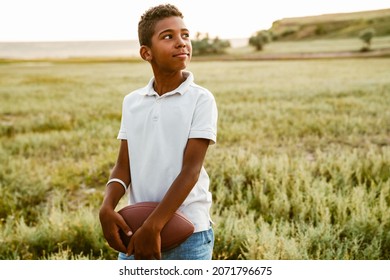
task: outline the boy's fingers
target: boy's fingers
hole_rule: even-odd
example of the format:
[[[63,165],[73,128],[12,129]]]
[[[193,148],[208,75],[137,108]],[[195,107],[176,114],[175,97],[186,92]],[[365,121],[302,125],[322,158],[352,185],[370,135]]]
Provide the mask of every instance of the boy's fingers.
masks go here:
[[[126,251],[127,256],[129,256],[133,254],[134,248],[134,243],[133,239],[131,239],[127,248]]]
[[[122,242],[119,236],[119,234],[115,234],[117,235],[111,235],[113,236],[106,237],[106,239],[110,246],[114,249],[121,252],[126,252],[126,248]]]
[[[128,236],[131,236],[133,233],[131,229],[127,224],[121,215],[118,214],[119,218],[119,223],[118,225],[123,232]]]

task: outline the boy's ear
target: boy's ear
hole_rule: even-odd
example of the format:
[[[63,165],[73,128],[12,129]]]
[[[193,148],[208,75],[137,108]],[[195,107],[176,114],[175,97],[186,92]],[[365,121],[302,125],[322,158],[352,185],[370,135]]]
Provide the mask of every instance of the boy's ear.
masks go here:
[[[152,58],[152,54],[151,50],[148,46],[144,45],[143,44],[140,48],[140,55],[143,60],[150,62],[150,61]]]

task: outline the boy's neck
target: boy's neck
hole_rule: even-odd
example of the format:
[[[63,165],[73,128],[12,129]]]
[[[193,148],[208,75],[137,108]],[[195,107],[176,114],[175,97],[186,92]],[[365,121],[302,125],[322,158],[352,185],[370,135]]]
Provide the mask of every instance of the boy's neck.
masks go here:
[[[153,87],[154,89],[160,96],[175,89],[181,85],[185,80],[186,78],[182,70],[177,72],[173,73],[154,73],[154,82]]]

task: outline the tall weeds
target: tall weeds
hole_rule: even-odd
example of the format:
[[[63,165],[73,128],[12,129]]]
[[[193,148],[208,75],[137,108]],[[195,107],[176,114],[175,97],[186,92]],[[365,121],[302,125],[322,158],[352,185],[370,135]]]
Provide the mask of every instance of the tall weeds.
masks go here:
[[[214,259],[390,259],[390,147],[390,115],[387,104],[390,104],[390,83],[388,79],[388,59],[362,60],[285,61],[263,62],[195,62],[190,69],[195,74],[196,82],[210,89],[215,95],[219,109],[218,143],[210,148],[204,165],[210,176],[214,202],[212,210],[216,238]],[[120,121],[122,99],[128,92],[145,84],[151,75],[148,65],[141,63],[57,63],[49,64],[42,62],[34,64],[13,63],[0,65],[0,259],[116,259],[116,252],[109,248],[102,235],[97,213],[103,196],[104,186],[117,154],[118,144],[116,137]]]

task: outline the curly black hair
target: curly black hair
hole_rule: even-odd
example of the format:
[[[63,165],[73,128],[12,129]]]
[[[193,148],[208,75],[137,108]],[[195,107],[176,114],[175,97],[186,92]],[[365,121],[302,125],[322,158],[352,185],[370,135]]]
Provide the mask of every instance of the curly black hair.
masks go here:
[[[177,16],[183,19],[183,16],[179,9],[173,5],[169,4],[162,4],[149,9],[142,15],[140,20],[138,24],[138,32],[139,42],[141,46],[144,45],[151,47],[151,39],[154,33],[154,30],[157,22],[165,18],[173,16]]]

